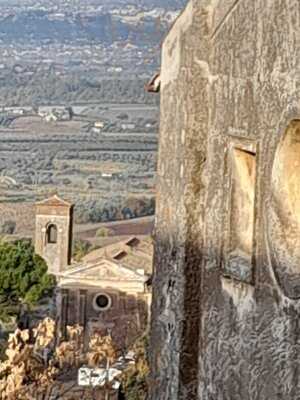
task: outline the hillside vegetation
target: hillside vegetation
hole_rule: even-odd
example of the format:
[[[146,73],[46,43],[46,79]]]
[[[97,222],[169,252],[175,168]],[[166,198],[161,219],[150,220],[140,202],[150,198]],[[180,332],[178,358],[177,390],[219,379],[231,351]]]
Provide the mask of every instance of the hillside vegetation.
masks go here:
[[[86,103],[126,103],[130,102],[140,104],[157,104],[158,97],[148,94],[144,89],[146,80],[133,77],[126,79],[115,78],[111,79],[101,78],[95,73],[82,74],[82,72],[68,74],[57,76],[50,71],[38,71],[29,76],[19,74],[7,69],[6,71],[0,71],[0,99],[5,99],[5,106],[32,106],[44,104],[66,104],[71,103],[75,104]]]

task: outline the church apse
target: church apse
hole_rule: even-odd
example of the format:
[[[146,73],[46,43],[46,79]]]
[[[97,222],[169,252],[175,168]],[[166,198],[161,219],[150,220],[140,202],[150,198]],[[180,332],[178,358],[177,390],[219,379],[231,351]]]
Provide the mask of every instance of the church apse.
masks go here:
[[[300,120],[294,120],[288,126],[278,146],[275,156],[272,172],[270,201],[266,208],[267,224],[267,238],[270,258],[272,267],[276,278],[285,295],[292,299],[300,299],[300,173]]]

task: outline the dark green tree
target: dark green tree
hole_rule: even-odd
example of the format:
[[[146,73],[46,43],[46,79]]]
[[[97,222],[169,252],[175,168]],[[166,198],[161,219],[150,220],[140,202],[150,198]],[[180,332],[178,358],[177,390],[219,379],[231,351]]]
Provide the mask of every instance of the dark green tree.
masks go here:
[[[0,319],[5,319],[11,316],[18,314],[22,304],[34,305],[43,297],[51,294],[55,285],[55,278],[47,273],[47,265],[43,259],[34,253],[34,249],[30,241],[22,240],[12,243],[1,240],[0,243]]]

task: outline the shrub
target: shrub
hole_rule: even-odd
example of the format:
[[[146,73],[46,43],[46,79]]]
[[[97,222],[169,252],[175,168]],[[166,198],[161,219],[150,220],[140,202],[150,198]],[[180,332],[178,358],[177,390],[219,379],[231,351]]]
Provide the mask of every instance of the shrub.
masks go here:
[[[110,236],[110,232],[111,233],[109,229],[104,227],[103,227],[99,229],[98,229],[96,233],[96,236],[99,237],[106,237]]]
[[[16,222],[14,221],[8,220],[3,222],[0,228],[0,234],[9,235],[11,235],[15,233],[16,227]]]
[[[75,261],[80,262],[84,256],[88,254],[91,248],[91,244],[88,242],[80,239],[76,239],[73,245],[73,256]]]

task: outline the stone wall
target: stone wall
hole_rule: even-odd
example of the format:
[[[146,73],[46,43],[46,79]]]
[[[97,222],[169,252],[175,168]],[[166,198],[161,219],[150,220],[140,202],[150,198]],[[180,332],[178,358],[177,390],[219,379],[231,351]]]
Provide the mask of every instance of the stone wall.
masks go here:
[[[300,288],[299,224],[297,195],[300,187],[300,164],[296,149],[278,156],[278,149],[289,147],[300,140],[300,127],[295,120],[300,119],[300,3],[296,0],[274,0],[198,1],[191,1],[164,41],[162,61],[161,112],[154,287],[152,313],[152,400],[200,399],[205,400],[246,400],[295,399],[300,396],[299,368],[300,364],[299,336]],[[287,142],[282,143],[290,128],[295,131]],[[278,183],[289,181],[282,191]],[[280,168],[281,174],[274,173],[274,166]],[[236,150],[242,162],[236,162]],[[290,158],[292,165],[284,164]]]

